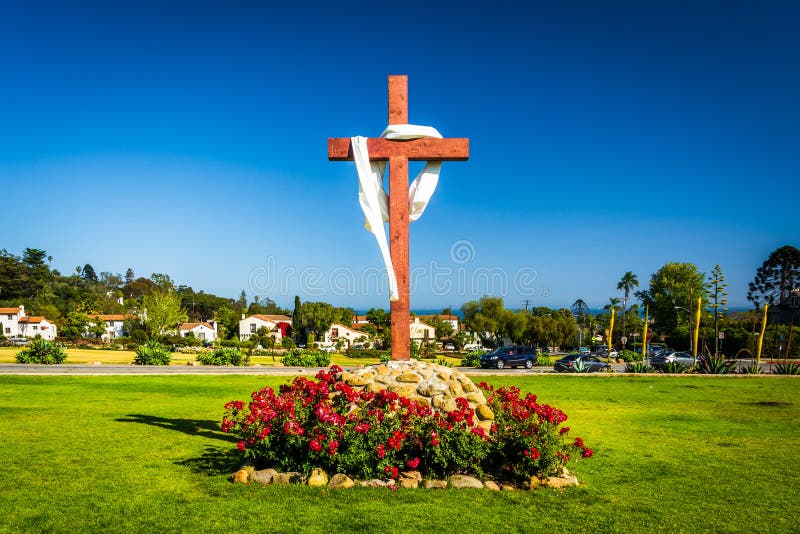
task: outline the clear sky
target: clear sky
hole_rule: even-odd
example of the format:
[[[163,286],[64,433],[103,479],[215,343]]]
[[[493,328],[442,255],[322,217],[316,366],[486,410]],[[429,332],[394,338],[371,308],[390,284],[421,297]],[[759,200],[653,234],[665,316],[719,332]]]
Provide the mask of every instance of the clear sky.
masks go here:
[[[409,74],[410,123],[436,126],[445,136],[471,138],[471,161],[445,163],[438,190],[423,218],[411,226],[412,308],[456,306],[487,293],[504,297],[508,305],[566,306],[581,296],[592,308],[606,304],[623,272],[633,270],[646,288],[650,275],[667,261],[689,261],[707,273],[719,262],[728,278],[731,305],[745,305],[746,286],[771,251],[785,244],[800,245],[797,192],[800,169],[800,5],[796,2],[678,1],[414,2],[137,2],[0,2],[0,247],[18,254],[26,247],[45,248],[63,273],[89,262],[99,271],[169,274],[179,283],[234,298],[243,289],[290,307],[294,295],[359,308],[389,304],[378,247],[362,226],[354,164],[327,162],[326,138],[379,134],[386,125],[386,75]]]

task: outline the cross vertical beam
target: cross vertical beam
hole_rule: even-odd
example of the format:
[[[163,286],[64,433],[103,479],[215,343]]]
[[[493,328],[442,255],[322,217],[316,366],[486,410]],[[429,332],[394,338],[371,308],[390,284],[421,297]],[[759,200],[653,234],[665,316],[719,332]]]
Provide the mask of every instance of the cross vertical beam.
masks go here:
[[[408,161],[466,161],[469,157],[469,138],[429,138],[394,140],[379,138],[368,138],[367,143],[370,161],[389,161],[389,181],[390,253],[397,282],[399,300],[391,302],[392,360],[409,360],[410,331],[409,278],[409,222]],[[408,124],[408,76],[388,76],[388,124]],[[328,138],[328,160],[333,161],[347,161],[353,159],[351,138]]]
[[[390,228],[390,252],[398,286],[398,300],[390,303],[391,316],[392,360],[408,360],[410,356],[410,318],[409,281],[409,232],[408,207],[409,203],[408,156],[396,156],[389,159],[389,206]],[[408,124],[408,83],[407,76],[388,76],[388,122],[390,124]]]

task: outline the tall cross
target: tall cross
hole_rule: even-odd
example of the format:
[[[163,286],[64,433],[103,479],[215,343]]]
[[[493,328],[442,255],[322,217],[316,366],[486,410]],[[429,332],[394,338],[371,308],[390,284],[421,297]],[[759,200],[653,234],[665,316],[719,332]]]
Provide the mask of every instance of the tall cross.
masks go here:
[[[392,360],[409,360],[410,334],[409,271],[409,194],[408,161],[454,160],[463,161],[469,159],[469,138],[426,138],[411,140],[390,140],[382,138],[368,138],[367,145],[370,160],[389,160],[389,195],[390,253],[397,280],[398,300],[391,302]],[[388,76],[388,124],[408,124],[408,80],[406,75],[398,76]],[[328,138],[328,156],[330,161],[343,161],[352,160],[353,156],[350,138]]]

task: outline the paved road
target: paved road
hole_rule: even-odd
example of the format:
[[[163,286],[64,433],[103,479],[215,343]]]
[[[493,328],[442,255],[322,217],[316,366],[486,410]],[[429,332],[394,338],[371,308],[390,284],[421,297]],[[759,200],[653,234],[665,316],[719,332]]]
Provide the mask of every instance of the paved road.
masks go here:
[[[165,366],[103,365],[77,364],[43,365],[31,364],[0,363],[0,375],[269,375],[276,376],[315,375],[321,368],[274,367],[270,366],[228,367],[177,365]],[[491,369],[458,368],[467,375],[533,375],[555,373],[551,366],[546,368],[522,369],[505,369],[501,370]],[[616,371],[624,370],[624,365],[613,365]]]

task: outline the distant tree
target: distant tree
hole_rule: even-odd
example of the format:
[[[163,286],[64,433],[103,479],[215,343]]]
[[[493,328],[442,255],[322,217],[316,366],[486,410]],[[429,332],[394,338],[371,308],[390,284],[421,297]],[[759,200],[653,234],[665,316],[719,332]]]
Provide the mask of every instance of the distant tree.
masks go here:
[[[81,272],[81,276],[86,282],[94,283],[99,281],[98,277],[94,269],[91,264],[86,263],[83,267]]]
[[[378,326],[387,326],[391,324],[391,318],[390,314],[383,309],[377,308],[370,308],[366,315],[367,321],[372,324]]]
[[[106,324],[103,320],[98,317],[93,317],[89,319],[88,330],[88,334],[96,338],[101,338],[106,332]]]
[[[692,310],[696,309],[696,299],[701,296],[705,302],[705,284],[704,275],[693,263],[667,263],[651,276],[649,289],[635,293],[642,303],[649,306],[650,313],[656,325],[663,330],[670,330],[679,324],[679,316],[687,318],[685,325],[691,321],[687,312],[679,313],[677,307]]]
[[[470,301],[464,304],[461,309],[464,315],[464,322],[471,330],[477,334],[485,346],[500,346],[507,329],[507,325],[511,312],[505,309],[502,297],[483,296],[479,301]]]
[[[108,291],[113,291],[117,290],[123,286],[123,281],[120,275],[107,272],[100,272],[100,281],[104,287]]]
[[[294,298],[294,303],[292,315],[292,321],[293,325],[298,324],[299,315],[301,310],[302,304],[300,297],[296,295]]]
[[[632,290],[639,287],[638,277],[630,271],[627,271],[620,280],[617,285],[617,290],[623,291],[624,295],[622,302],[622,330],[623,336],[627,336],[626,321],[626,313],[628,301]]]
[[[175,330],[181,322],[186,321],[187,314],[184,308],[182,308],[180,298],[176,292],[160,290],[149,295],[142,296],[142,304],[146,313],[145,325],[147,326],[151,337],[162,335],[171,330]]]
[[[79,338],[84,336],[87,330],[90,319],[86,313],[77,311],[73,311],[68,313],[61,327],[60,335],[70,338]]]
[[[242,290],[240,294],[239,300],[237,302],[238,306],[242,308],[246,308],[247,306],[247,298],[245,290]]]
[[[318,338],[330,328],[337,316],[337,312],[333,306],[324,302],[307,302],[302,304],[299,320],[297,325],[293,325],[296,336],[301,336],[313,333]]]
[[[424,321],[435,329],[435,335],[436,339],[441,341],[445,339],[449,339],[454,334],[452,325],[449,321],[445,321],[436,316],[431,316]]]
[[[129,267],[126,271],[125,276],[125,284],[127,285],[132,283],[135,279],[135,275],[133,269]]]
[[[218,325],[218,332],[221,339],[230,339],[236,336],[238,333],[239,318],[236,312],[227,305],[223,305],[216,309],[213,316]]]
[[[150,279],[163,291],[171,291],[175,289],[175,285],[173,280],[169,275],[161,273],[152,273]]]
[[[141,277],[128,284],[123,289],[123,293],[126,298],[140,300],[144,295],[149,295],[161,289],[156,283],[149,279]]]
[[[793,290],[800,289],[800,250],[790,245],[786,245],[773,251],[757,270],[755,278],[749,285],[747,299],[754,303],[757,310],[763,304],[786,304]]]
[[[709,301],[709,307],[713,310],[714,326],[714,335],[715,355],[719,354],[719,321],[724,315],[724,311],[727,311],[727,297],[728,293],[725,291],[727,284],[720,265],[717,264],[709,275],[706,287],[710,296]]]

